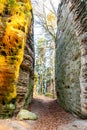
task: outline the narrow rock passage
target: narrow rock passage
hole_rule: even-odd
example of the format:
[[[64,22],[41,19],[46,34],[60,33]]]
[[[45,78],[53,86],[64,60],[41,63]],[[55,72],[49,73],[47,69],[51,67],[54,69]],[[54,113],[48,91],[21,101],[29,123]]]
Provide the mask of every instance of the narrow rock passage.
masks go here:
[[[74,121],[75,119],[72,115],[66,112],[58,105],[57,100],[54,100],[50,98],[43,96],[39,96],[41,97],[34,98],[33,101],[30,106],[29,109],[30,110],[38,115],[38,120],[34,121],[34,123],[31,127],[31,130],[59,130],[59,127],[62,125],[70,123]]]
[[[43,96],[38,96],[38,97],[33,99],[33,101],[29,106],[29,110],[37,114],[38,115],[38,119],[34,121],[30,120],[26,120],[20,121],[18,120],[14,117],[10,119],[8,119],[0,120],[0,130],[87,130],[87,120],[83,120],[78,118],[73,117],[70,113],[64,111],[63,108],[61,108],[57,102],[57,101],[47,97]]]

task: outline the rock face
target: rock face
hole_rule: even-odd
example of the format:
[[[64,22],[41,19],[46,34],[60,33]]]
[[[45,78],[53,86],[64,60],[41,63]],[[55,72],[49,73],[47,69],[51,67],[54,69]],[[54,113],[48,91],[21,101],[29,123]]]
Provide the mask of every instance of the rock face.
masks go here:
[[[56,89],[58,98],[61,105],[61,106],[67,110],[80,116],[83,117],[87,118],[87,4],[86,0],[62,0],[60,6],[59,4],[58,13],[58,19],[57,23],[58,25],[56,43],[56,69],[55,73],[56,77]]]
[[[0,116],[4,117],[12,115],[13,112],[16,106],[16,112],[22,107],[26,106],[30,101],[30,97],[32,89],[33,84],[33,80],[34,56],[33,40],[32,29],[32,9],[31,5],[30,0],[1,0],[0,3]],[[15,105],[15,101],[16,99],[16,103]],[[19,106],[20,104],[20,108]]]

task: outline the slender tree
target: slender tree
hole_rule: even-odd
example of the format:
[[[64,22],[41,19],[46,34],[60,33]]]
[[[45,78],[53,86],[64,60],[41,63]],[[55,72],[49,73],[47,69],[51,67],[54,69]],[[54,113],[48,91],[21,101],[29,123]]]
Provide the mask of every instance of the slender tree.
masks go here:
[[[35,65],[35,70],[37,71],[38,75],[38,88],[40,88],[40,92],[43,93],[47,91],[51,92],[49,90],[49,89],[53,91],[51,91],[54,95],[55,79],[55,64],[54,66],[55,60],[54,62],[55,56],[55,40],[56,36],[57,20],[57,12],[55,7],[54,2],[53,0],[34,0],[33,4],[34,10],[34,14],[35,18],[34,19],[36,28],[35,30],[35,34],[38,36],[35,39],[35,49],[36,57],[35,55],[36,60]],[[49,4],[49,6],[46,5]],[[48,86],[48,90],[47,89]]]

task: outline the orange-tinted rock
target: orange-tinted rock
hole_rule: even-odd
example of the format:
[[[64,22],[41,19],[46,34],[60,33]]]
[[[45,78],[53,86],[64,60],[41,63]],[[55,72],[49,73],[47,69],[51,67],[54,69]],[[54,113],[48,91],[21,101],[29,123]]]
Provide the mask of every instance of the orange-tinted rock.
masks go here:
[[[32,35],[30,29],[31,31],[32,23],[32,9],[31,4],[29,0],[7,0],[2,0],[4,1],[0,1],[0,104],[2,109],[0,110],[0,114],[2,114],[2,115],[6,112],[7,114],[7,110],[10,111],[10,104],[14,103],[15,100],[17,95],[17,83],[19,75],[20,66],[23,60],[24,53],[24,49],[27,43],[28,32],[31,36]],[[28,73],[29,75],[29,70]],[[14,106],[13,108],[15,108]]]

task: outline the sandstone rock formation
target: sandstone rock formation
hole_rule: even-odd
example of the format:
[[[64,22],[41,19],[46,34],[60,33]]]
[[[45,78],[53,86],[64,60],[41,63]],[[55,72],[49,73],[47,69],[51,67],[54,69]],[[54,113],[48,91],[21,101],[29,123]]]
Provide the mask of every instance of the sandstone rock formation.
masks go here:
[[[86,117],[87,119],[87,1],[85,0],[62,0],[60,5],[58,9],[58,27],[56,43],[56,86],[57,93],[61,106],[65,108],[65,109],[82,117]]]
[[[29,97],[30,97],[33,84],[33,78],[34,58],[34,51],[33,44],[32,25],[32,9],[31,5],[30,0],[1,0],[0,3],[0,114],[2,117],[11,116],[15,108],[16,107],[16,113],[20,108],[21,107],[26,106],[30,101]],[[15,105],[15,99],[16,101],[16,106]],[[20,75],[19,73],[20,70]]]

